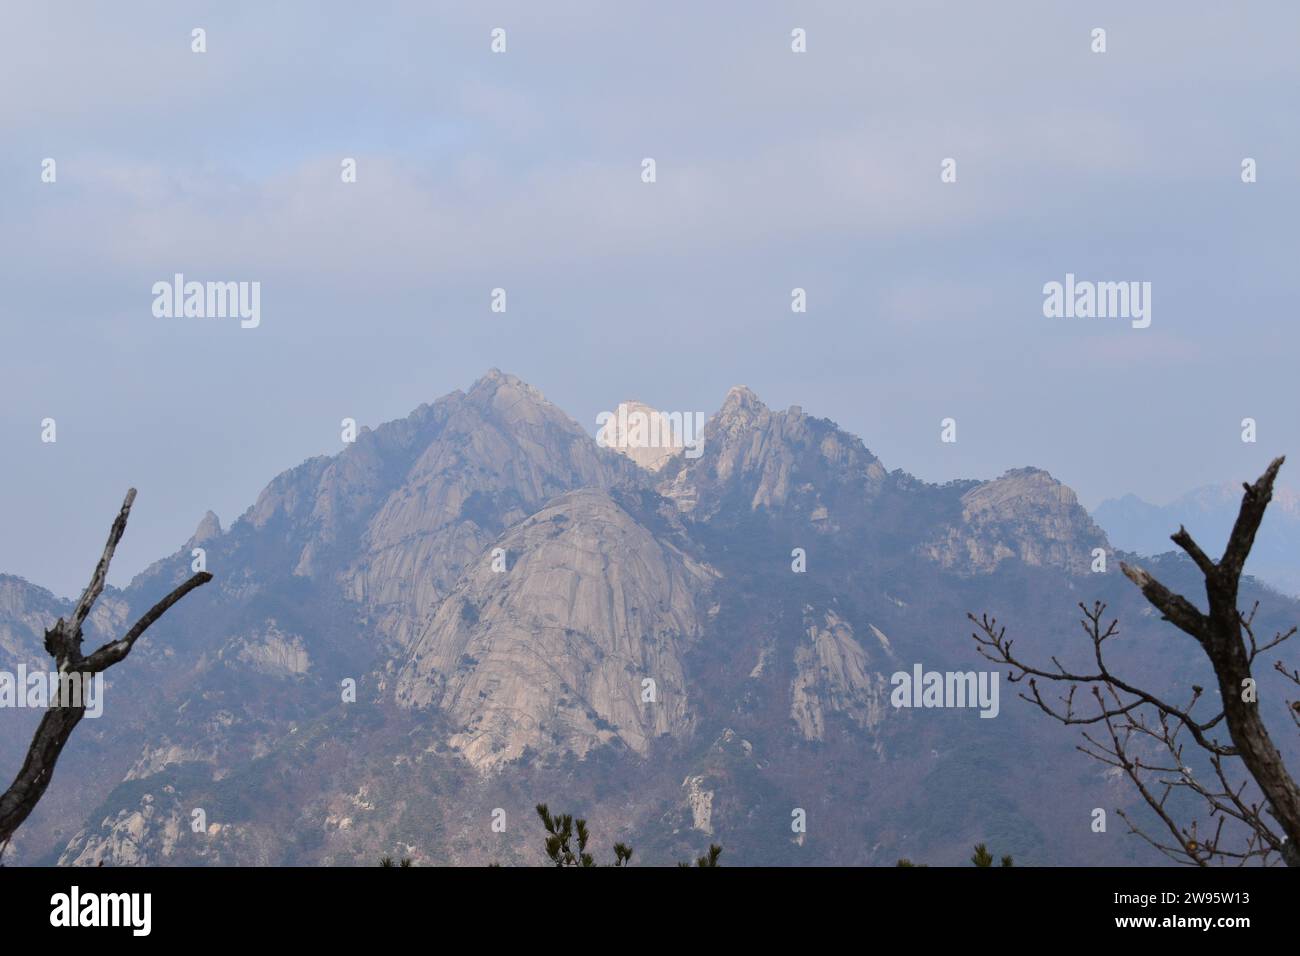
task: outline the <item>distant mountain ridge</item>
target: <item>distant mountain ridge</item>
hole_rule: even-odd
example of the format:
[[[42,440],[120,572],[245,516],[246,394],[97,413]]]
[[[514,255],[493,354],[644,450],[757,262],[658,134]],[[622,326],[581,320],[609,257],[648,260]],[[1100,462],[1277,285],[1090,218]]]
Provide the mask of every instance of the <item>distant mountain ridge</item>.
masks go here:
[[[1176,550],[1169,537],[1183,524],[1205,548],[1218,553],[1227,540],[1240,503],[1241,484],[1229,482],[1193,489],[1166,506],[1153,505],[1131,494],[1104,501],[1094,510],[1093,517],[1104,529],[1117,547],[1143,555],[1154,555]],[[1279,487],[1257,535],[1246,570],[1286,594],[1300,597],[1300,494],[1289,488]]]

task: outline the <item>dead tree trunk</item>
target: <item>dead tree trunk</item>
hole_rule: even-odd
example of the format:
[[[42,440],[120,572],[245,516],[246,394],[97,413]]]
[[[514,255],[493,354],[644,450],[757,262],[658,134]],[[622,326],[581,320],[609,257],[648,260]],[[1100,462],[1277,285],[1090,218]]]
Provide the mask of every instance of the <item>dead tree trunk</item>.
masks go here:
[[[1238,600],[1240,577],[1272,493],[1275,478],[1285,459],[1277,457],[1254,484],[1244,484],[1245,494],[1225,551],[1218,563],[1211,560],[1183,527],[1171,537],[1194,561],[1204,576],[1209,612],[1204,614],[1183,597],[1168,590],[1143,569],[1121,564],[1122,570],[1166,619],[1198,641],[1209,658],[1218,681],[1225,722],[1237,754],[1268,800],[1274,817],[1287,838],[1282,854],[1290,866],[1300,865],[1300,788],[1287,772],[1281,756],[1268,733],[1254,699],[1246,701],[1243,689],[1251,678],[1250,663],[1255,654],[1247,645]]]
[[[87,656],[82,654],[82,625],[105,586],[108,569],[117,545],[122,538],[136,493],[135,489],[130,489],[111,528],[106,546],[89,583],[68,619],[61,618],[45,632],[44,647],[56,661],[58,674],[77,675],[86,678],[103,671],[127,657],[137,639],[170,608],[191,591],[212,579],[206,571],[195,574],[156,604],[121,638],[108,642]],[[57,760],[73,731],[85,714],[85,700],[78,694],[79,703],[53,696],[36,731],[18,775],[0,798],[0,856],[17,829],[25,821],[48,788]]]

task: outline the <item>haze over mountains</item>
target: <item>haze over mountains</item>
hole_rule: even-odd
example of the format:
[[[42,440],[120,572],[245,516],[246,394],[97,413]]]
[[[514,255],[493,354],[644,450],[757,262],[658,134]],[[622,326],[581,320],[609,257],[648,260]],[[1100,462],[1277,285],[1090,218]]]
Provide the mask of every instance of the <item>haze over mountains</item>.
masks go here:
[[[372,864],[384,853],[411,856],[417,864],[540,862],[535,802],[587,814],[599,848],[631,841],[639,863],[673,863],[720,841],[732,863],[891,865],[901,855],[926,863],[963,859],[974,841],[1036,864],[1154,862],[1122,826],[1093,834],[1091,809],[1133,805],[1125,783],[1075,751],[1076,737],[1017,699],[1005,679],[999,716],[982,720],[974,709],[894,710],[888,678],[898,670],[984,670],[970,642],[966,611],[994,611],[1041,658],[1086,659],[1075,602],[1105,599],[1123,623],[1115,659],[1154,688],[1209,682],[1195,647],[1156,618],[1118,569],[1118,555],[1070,490],[1041,469],[1018,468],[995,480],[929,484],[882,464],[859,439],[800,409],[772,410],[747,388],[733,388],[706,423],[700,456],[627,454],[602,445],[534,387],[494,369],[472,385],[360,435],[335,456],[314,458],[276,477],[228,530],[209,512],[187,544],[99,602],[87,642],[106,635],[189,574],[192,548],[203,547],[214,581],[171,611],[110,677],[103,718],[78,727],[45,800],[17,837],[8,862],[81,864]],[[18,577],[0,576],[0,668],[48,667],[40,635],[70,603]],[[15,772],[37,714],[2,710],[0,774]],[[1251,585],[1245,598],[1261,597],[1260,628],[1300,620],[1300,604]],[[1149,561],[1169,585],[1199,597],[1191,564],[1169,555]],[[1093,549],[1107,549],[1107,571],[1093,573]],[[806,813],[807,832],[791,831],[793,811]],[[491,828],[495,809],[505,810],[506,831]],[[341,686],[355,680],[356,701],[344,701]]]
[[[1159,554],[1173,550],[1169,536],[1182,523],[1196,539],[1209,547],[1221,548],[1227,540],[1240,505],[1241,483],[1228,482],[1194,489],[1165,506],[1153,505],[1131,494],[1102,502],[1093,512],[1093,517],[1106,531],[1116,547],[1145,555]],[[1255,541],[1250,558],[1250,569],[1261,580],[1291,596],[1300,595],[1300,496],[1292,489],[1279,487]]]

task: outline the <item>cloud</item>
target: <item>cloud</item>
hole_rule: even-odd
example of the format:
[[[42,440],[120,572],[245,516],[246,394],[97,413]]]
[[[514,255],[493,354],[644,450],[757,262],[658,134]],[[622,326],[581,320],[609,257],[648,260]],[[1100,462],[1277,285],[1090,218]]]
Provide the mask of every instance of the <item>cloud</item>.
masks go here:
[[[1300,69],[1292,50],[1300,7],[1257,3],[1247,16],[1217,5],[896,2],[720,5],[397,2],[355,8],[309,4],[48,4],[18,0],[0,9],[0,126],[0,256],[6,263],[0,414],[10,496],[53,504],[20,516],[0,543],[0,567],[71,588],[78,573],[47,533],[85,527],[93,551],[106,505],[85,495],[85,474],[49,468],[30,423],[56,409],[70,454],[105,463],[101,481],[132,484],[126,461],[168,491],[155,523],[135,526],[141,563],[183,542],[206,509],[235,514],[275,471],[327,446],[341,409],[371,424],[459,386],[494,364],[526,375],[577,415],[637,392],[672,407],[700,407],[740,380],[855,429],[890,462],[934,479],[1041,462],[1094,498],[1130,491],[1170,498],[1185,489],[1130,486],[1128,475],[1166,482],[1202,467],[1219,402],[1180,380],[1188,367],[1217,373],[1252,410],[1277,406],[1296,346],[1287,267],[1300,251],[1289,212],[1300,189],[1300,134],[1285,122]],[[943,457],[932,446],[932,407],[960,405],[971,435],[992,434],[1024,395],[1051,395],[1061,420],[1106,422],[1127,412],[1120,387],[1084,387],[1099,378],[1163,396],[1161,437],[1117,439],[1106,463],[1056,428],[1029,429]],[[1051,323],[1041,318],[1041,284],[1065,273],[1156,282],[1157,313],[1148,332]],[[256,332],[151,321],[149,287],[177,270],[199,279],[263,281],[264,323]],[[214,410],[200,434],[176,433],[179,406]],[[1269,441],[1300,445],[1300,420],[1269,418]],[[487,317],[488,290],[509,286],[510,315]],[[1262,181],[1247,188],[1236,177],[1242,155],[1258,157]],[[487,46],[491,27],[508,29],[509,53],[493,57]],[[57,186],[39,183],[39,162],[50,155],[60,164]],[[810,313],[789,313],[789,288],[808,288]],[[1106,25],[1110,52],[1090,54],[1088,32]],[[209,53],[189,53],[189,31],[207,28]],[[792,27],[808,29],[809,53],[789,52]],[[938,182],[943,158],[957,158],[958,183]],[[359,182],[339,182],[343,157],[357,158]],[[640,182],[640,161],[656,158],[658,183]]]

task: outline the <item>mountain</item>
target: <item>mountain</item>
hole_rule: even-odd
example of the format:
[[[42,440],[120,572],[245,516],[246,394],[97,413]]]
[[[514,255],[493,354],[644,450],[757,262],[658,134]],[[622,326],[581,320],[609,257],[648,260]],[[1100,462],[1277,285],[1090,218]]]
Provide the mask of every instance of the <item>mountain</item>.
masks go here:
[[[648,449],[621,423],[596,438],[524,381],[494,370],[478,381],[278,476],[228,529],[208,512],[187,544],[102,599],[91,628],[110,634],[189,574],[192,548],[201,546],[214,580],[169,612],[110,676],[103,717],[78,727],[48,794],[10,848],[7,863],[372,865],[383,854],[411,856],[417,864],[540,863],[542,846],[532,808],[538,802],[586,815],[598,844],[628,840],[642,863],[674,863],[720,841],[731,864],[877,864],[960,859],[976,841],[1035,864],[1156,862],[1138,840],[1090,831],[1091,808],[1135,806],[1124,783],[1074,750],[1079,739],[1018,698],[1006,682],[995,719],[971,709],[894,709],[890,675],[911,669],[980,671],[965,612],[996,612],[1038,656],[1086,661],[1089,649],[1077,634],[1078,600],[1104,599],[1124,623],[1115,662],[1159,690],[1207,680],[1199,658],[1118,573],[1118,555],[1070,490],[1041,469],[1017,468],[994,480],[931,484],[884,465],[858,438],[799,408],[771,410],[747,387],[732,388],[691,445]],[[70,603],[16,577],[0,577],[0,670],[44,660],[40,634]],[[0,773],[16,771],[33,714],[4,710]],[[1199,577],[1189,562],[1167,555],[1151,562],[1167,583],[1193,594]],[[1263,594],[1259,628],[1300,618],[1300,603]],[[1106,573],[1091,571],[1096,548],[1109,552]],[[671,419],[637,402],[622,409]]]
[[[1170,537],[1182,524],[1209,551],[1219,554],[1227,540],[1236,517],[1241,495],[1240,483],[1228,483],[1197,488],[1165,506],[1153,505],[1131,494],[1102,502],[1093,513],[1093,518],[1104,528],[1117,547],[1143,555],[1159,554],[1173,550]],[[1300,495],[1293,490],[1279,487],[1257,535],[1246,570],[1264,582],[1290,596],[1300,596]]]

